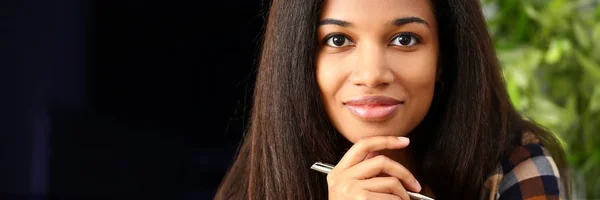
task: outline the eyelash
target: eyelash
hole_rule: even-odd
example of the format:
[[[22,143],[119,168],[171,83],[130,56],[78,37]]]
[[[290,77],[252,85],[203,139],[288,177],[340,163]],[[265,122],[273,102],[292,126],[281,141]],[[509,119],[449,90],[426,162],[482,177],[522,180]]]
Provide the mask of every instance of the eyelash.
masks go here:
[[[409,36],[415,40],[415,44],[414,44],[411,46],[405,46],[393,45],[396,46],[404,48],[413,48],[414,45],[417,45],[422,43],[422,39],[416,34],[409,32],[403,32],[395,35],[390,42],[390,43],[397,39],[398,37],[403,36]],[[346,35],[342,33],[333,33],[326,35],[322,42],[325,45],[331,46],[327,44],[329,40],[336,36],[342,36],[347,40],[353,43],[353,41]],[[333,46],[331,47],[338,48],[342,48]]]
[[[397,39],[398,37],[403,36],[408,36],[412,38],[414,38],[415,42],[416,43],[411,46],[402,46],[400,47],[411,48],[415,45],[422,44],[422,39],[416,34],[408,32],[403,32],[405,33],[400,33],[394,36],[392,40],[389,42],[391,42]]]

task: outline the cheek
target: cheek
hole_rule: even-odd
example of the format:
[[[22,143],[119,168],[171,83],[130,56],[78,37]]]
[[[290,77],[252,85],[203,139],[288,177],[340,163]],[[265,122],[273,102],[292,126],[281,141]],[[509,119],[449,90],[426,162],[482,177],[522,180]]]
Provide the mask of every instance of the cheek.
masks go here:
[[[333,83],[332,79],[335,78],[335,73],[334,75],[333,71],[322,65],[317,64],[317,72],[316,70],[317,82],[321,93],[325,94],[332,90]]]
[[[322,57],[317,57],[316,72],[317,81],[322,97],[326,104],[328,104],[332,101],[334,101],[334,98],[343,84],[344,77],[340,62],[334,62],[332,59],[321,56]]]
[[[409,97],[414,98],[420,98],[432,95],[435,83],[435,71],[436,73],[435,67],[426,67],[429,69],[422,69],[405,71],[405,73],[401,75],[404,82],[404,86],[407,91]]]
[[[430,108],[434,93],[436,79],[437,63],[437,54],[431,52],[415,53],[409,56],[404,56],[394,62],[399,63],[395,69],[395,73],[407,96],[407,116],[416,121],[410,121],[410,127],[420,123],[420,119],[424,117]]]
[[[433,94],[433,89],[436,81],[437,61],[437,54],[427,51],[429,52],[416,53],[409,56],[405,55],[396,57],[394,63],[399,63],[395,69],[396,76],[399,77],[401,83],[410,98],[431,98]]]

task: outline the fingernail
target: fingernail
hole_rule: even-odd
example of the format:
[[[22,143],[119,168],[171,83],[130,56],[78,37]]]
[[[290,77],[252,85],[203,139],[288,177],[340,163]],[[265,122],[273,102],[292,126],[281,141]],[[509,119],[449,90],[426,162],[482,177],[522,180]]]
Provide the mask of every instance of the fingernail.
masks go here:
[[[422,188],[418,181],[415,179],[415,181],[417,188],[417,192],[420,192]]]
[[[402,142],[408,143],[409,142],[409,138],[405,137],[396,137]]]

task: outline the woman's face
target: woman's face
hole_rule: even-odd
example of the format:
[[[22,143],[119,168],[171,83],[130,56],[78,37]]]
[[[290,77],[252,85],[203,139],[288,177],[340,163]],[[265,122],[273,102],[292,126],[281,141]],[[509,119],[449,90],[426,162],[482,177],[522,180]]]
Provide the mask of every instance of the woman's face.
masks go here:
[[[320,18],[318,33],[319,49],[317,55],[317,80],[327,113],[337,130],[352,143],[364,137],[382,135],[395,136],[405,136],[423,120],[432,102],[437,71],[438,49],[437,25],[430,0],[326,0]]]

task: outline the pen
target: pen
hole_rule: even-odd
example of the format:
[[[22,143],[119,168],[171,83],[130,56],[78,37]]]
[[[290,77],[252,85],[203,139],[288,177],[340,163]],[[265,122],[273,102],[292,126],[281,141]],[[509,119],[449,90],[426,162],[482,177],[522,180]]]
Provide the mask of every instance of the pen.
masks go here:
[[[329,164],[321,162],[315,162],[310,168],[316,171],[323,172],[321,173],[327,174],[336,166]],[[421,200],[435,200],[432,198],[428,197],[421,194],[410,192],[407,191],[408,195],[412,198],[410,199]]]

